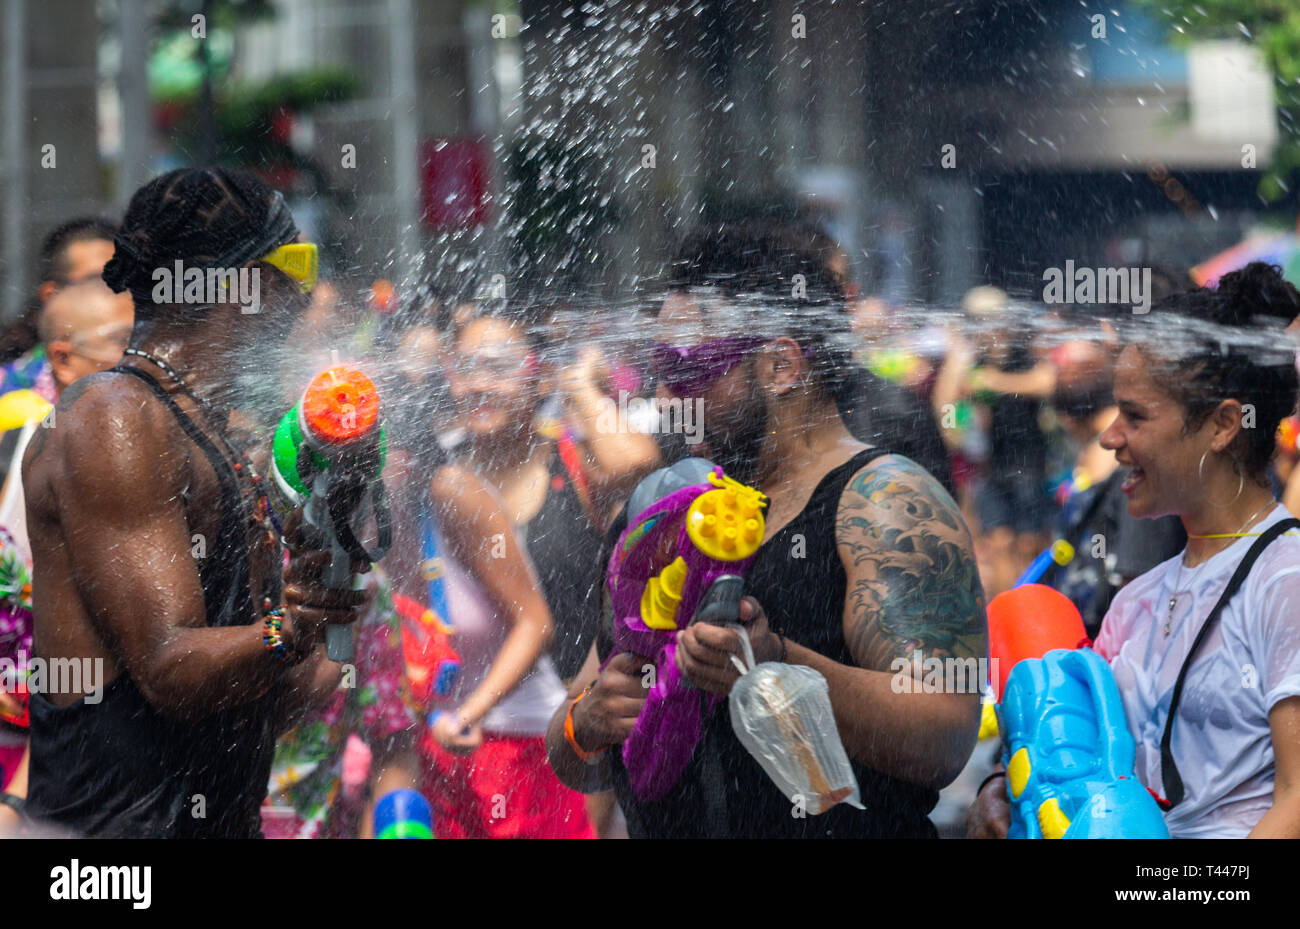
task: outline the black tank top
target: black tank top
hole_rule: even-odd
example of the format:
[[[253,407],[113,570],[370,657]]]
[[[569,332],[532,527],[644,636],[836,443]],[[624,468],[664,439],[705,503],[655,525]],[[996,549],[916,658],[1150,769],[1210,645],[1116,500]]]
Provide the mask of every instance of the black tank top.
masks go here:
[[[852,761],[865,811],[839,804],[820,816],[793,817],[793,806],[735,737],[726,704],[721,704],[705,723],[703,738],[680,781],[659,802],[645,803],[634,799],[618,750],[610,750],[614,786],[633,837],[658,838],[757,837],[812,838],[935,838],[938,834],[927,815],[938,801],[937,791],[896,779]],[[890,453],[887,449],[869,448],[823,476],[803,510],[762,546],[745,579],[746,591],[761,603],[774,629],[790,639],[842,664],[855,665],[842,633],[842,615],[847,582],[835,541],[835,518],[841,494],[851,476],[873,459]],[[613,644],[607,617],[601,624],[598,648],[603,662]],[[798,536],[802,536],[803,558],[792,557]],[[617,525],[610,531],[616,536],[623,528]]]
[[[558,675],[566,681],[577,675],[590,649],[595,627],[586,620],[597,610],[600,570],[598,559],[601,540],[576,491],[557,448],[551,457],[545,501],[537,513],[526,525],[523,532],[529,555],[537,572],[554,623],[554,635],[549,650]]]
[[[280,683],[257,701],[216,712],[193,724],[167,718],[144,698],[125,669],[103,689],[100,702],[92,705],[83,699],[59,708],[38,695],[31,696],[31,764],[28,809],[30,816],[90,837],[260,837],[260,804],[265,796],[276,739],[274,710],[282,695]],[[112,370],[140,378],[170,410],[187,436],[207,456],[221,487],[220,537],[197,562],[205,603],[205,624],[214,627],[245,625],[258,621],[250,587],[248,521],[234,472],[210,440],[151,376],[137,368],[119,367]]]

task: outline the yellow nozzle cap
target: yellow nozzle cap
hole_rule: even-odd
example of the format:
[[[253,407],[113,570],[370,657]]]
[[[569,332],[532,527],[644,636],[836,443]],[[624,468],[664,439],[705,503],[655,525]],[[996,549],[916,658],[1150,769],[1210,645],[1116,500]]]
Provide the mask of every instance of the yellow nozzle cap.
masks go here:
[[[1062,539],[1054,542],[1051,548],[1051,556],[1054,562],[1061,566],[1065,566],[1072,562],[1075,556],[1075,548],[1067,541]]]
[[[981,714],[981,720],[978,738],[983,739],[998,735],[998,723],[994,703],[987,702],[982,705]]]
[[[686,522],[687,533],[693,544],[706,556],[722,561],[740,561],[753,555],[761,545],[764,532],[764,521],[762,510],[766,505],[766,498],[761,492],[726,477],[719,478],[711,473],[709,479],[716,489],[701,494],[687,511]]]

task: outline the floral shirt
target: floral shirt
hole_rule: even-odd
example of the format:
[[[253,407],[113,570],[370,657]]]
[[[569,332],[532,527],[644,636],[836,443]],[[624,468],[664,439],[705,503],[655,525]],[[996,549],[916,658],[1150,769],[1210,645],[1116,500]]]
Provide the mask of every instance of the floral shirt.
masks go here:
[[[38,345],[26,354],[0,368],[0,395],[21,389],[31,389],[50,403],[56,402],[57,396],[51,367],[46,356],[44,346]]]
[[[32,653],[32,610],[30,568],[9,533],[0,526],[0,658],[12,663],[15,668],[24,668]],[[0,729],[9,726],[22,730],[26,728],[26,722],[0,714]],[[27,700],[25,686],[21,686],[10,696],[16,696],[20,705],[26,708]],[[11,682],[0,676],[0,688]],[[23,681],[13,680],[14,685],[25,685],[25,674]]]
[[[268,791],[268,806],[278,810],[292,809],[291,822],[285,822],[286,814],[266,812],[265,821],[278,814],[279,821],[273,831],[280,836],[302,838],[343,837],[354,835],[360,804],[346,802],[342,789],[345,746],[353,733],[371,745],[418,724],[419,718],[406,683],[401,642],[401,620],[394,607],[389,581],[377,565],[366,578],[376,591],[372,608],[360,622],[352,681],[345,677],[334,694],[293,730],[282,737],[276,748]]]

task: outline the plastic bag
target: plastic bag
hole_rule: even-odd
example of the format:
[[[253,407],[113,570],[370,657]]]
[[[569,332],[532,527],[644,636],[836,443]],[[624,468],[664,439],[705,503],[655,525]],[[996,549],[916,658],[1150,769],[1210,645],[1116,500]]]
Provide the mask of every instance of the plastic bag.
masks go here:
[[[843,801],[861,810],[859,787],[836,729],[826,678],[812,668],[773,662],[756,663],[746,630],[734,623],[729,627],[740,629],[748,667],[735,656],[731,659],[743,674],[733,687],[729,698],[731,723],[738,739],[761,766],[779,789],[794,803],[802,802],[807,813],[817,815]]]

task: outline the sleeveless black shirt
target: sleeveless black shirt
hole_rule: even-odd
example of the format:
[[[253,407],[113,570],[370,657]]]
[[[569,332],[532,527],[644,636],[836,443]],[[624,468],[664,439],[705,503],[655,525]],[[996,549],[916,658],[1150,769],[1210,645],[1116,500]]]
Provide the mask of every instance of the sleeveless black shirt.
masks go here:
[[[523,529],[528,554],[534,566],[552,617],[554,633],[549,652],[559,676],[566,681],[578,674],[590,650],[594,628],[587,620],[599,607],[598,558],[601,540],[562,461],[558,449],[551,455],[544,504]]]
[[[800,838],[935,838],[938,834],[927,815],[939,800],[937,791],[893,778],[851,760],[865,811],[840,804],[821,815],[796,817],[791,803],[736,738],[725,702],[706,721],[703,737],[680,781],[659,801],[647,803],[634,798],[618,749],[609,750],[614,787],[628,823],[629,835],[638,838],[775,837]],[[841,664],[855,665],[841,631],[847,580],[835,543],[835,518],[841,494],[853,474],[872,460],[891,452],[871,447],[823,476],[803,510],[763,545],[745,578],[746,591],[762,605],[774,631]],[[608,610],[600,625],[598,649],[602,662],[613,648]],[[624,513],[610,531],[615,540],[627,523]]]
[[[84,697],[65,707],[57,707],[40,695],[32,694],[29,816],[89,837],[254,838],[261,836],[260,806],[266,792],[277,734],[274,709],[281,699],[282,684],[253,702],[214,713],[192,724],[168,718],[148,703],[125,670],[102,690],[100,702],[88,705]],[[139,377],[171,411],[188,437],[208,458],[221,486],[220,536],[196,562],[204,597],[206,626],[247,625],[259,621],[250,588],[248,523],[234,472],[215,446],[153,378],[137,368],[120,367],[113,370]]]

